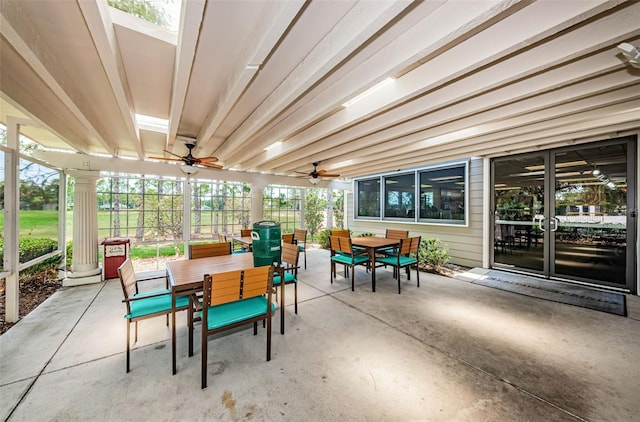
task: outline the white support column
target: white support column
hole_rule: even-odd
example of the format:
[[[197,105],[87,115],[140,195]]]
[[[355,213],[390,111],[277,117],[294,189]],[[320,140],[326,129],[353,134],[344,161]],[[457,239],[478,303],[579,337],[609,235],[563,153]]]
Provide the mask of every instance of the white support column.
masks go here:
[[[5,160],[4,213],[4,238],[5,244],[3,270],[9,273],[5,280],[5,322],[17,322],[19,318],[19,249],[18,245],[19,239],[19,145],[19,123],[9,116],[7,120],[7,146],[11,149],[11,153],[5,153]]]
[[[102,281],[102,270],[98,262],[98,236],[96,183],[99,178],[98,172],[84,171],[70,171],[67,173],[75,178],[73,222],[73,248],[72,267],[63,283],[64,286],[71,286],[94,283]]]
[[[186,178],[183,183],[183,234],[184,253],[186,259],[190,259],[188,246],[191,236],[191,214],[192,192],[192,186],[191,175],[196,171],[187,174]]]
[[[493,234],[490,229],[491,227],[491,218],[493,218],[491,207],[491,186],[490,182],[491,180],[490,169],[491,159],[485,157],[483,160],[483,181],[482,216],[482,230],[483,236],[482,245],[482,268],[490,268],[490,256],[492,244],[492,238]]]
[[[252,227],[252,224],[263,220],[263,209],[264,207],[263,200],[264,188],[267,186],[261,182],[253,182],[251,186],[251,216],[250,227]]]

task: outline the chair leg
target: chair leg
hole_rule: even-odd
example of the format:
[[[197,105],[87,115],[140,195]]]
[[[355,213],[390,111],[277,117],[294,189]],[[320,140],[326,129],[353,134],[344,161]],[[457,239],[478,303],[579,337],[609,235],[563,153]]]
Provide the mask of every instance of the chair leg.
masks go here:
[[[207,353],[208,355],[207,346],[207,329],[203,325],[202,330],[201,343],[201,388],[203,389],[207,387]]]
[[[128,318],[127,321],[127,329],[126,354],[126,372],[129,373],[130,369],[130,326],[131,322]]]
[[[331,261],[330,276],[330,280],[331,284],[333,284],[333,280],[335,276],[335,262],[333,261]]]
[[[297,286],[298,288],[297,281],[294,285],[294,290],[295,304],[294,306],[295,310],[295,314],[298,314],[298,308],[297,291]]]
[[[271,331],[272,318],[270,312],[267,316],[267,341],[266,360],[269,361],[271,360]]]
[[[354,281],[355,267],[351,268],[351,275],[352,287],[352,291],[355,291],[354,286]],[[347,268],[346,264],[345,266],[345,270]]]
[[[188,356],[191,357],[193,356],[193,331],[194,333],[193,326],[193,308],[194,304],[192,303],[192,299],[190,296],[189,301],[189,307],[187,311],[188,313],[188,331],[189,347]]]
[[[419,272],[419,267],[417,263],[416,265],[416,273],[417,285],[418,289],[420,287]]]
[[[135,335],[134,342],[137,342],[138,338],[138,323],[139,322],[135,321]]]
[[[305,244],[304,259],[304,266],[306,270],[307,268],[307,261],[306,250],[306,246]]]

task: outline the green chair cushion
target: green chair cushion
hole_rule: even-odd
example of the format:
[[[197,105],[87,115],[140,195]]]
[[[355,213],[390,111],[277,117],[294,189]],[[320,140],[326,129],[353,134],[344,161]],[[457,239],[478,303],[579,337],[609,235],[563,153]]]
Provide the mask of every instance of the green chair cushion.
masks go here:
[[[171,302],[172,300],[170,291],[166,290],[142,293],[134,296],[135,298],[143,297],[158,293],[169,292],[159,296],[149,297],[144,299],[136,300],[130,302],[130,313],[123,316],[128,319],[132,319],[153,314],[167,312],[171,310]],[[188,307],[189,301],[187,296],[176,297],[176,308]]]
[[[338,262],[343,264],[352,265],[352,256],[350,255],[346,255],[340,254],[342,255],[336,255],[331,257],[332,262],[333,261]],[[368,256],[357,255],[353,255],[353,264],[358,265],[366,262],[370,260],[369,259]]]
[[[376,262],[380,262],[389,265],[398,266],[398,256],[389,256],[385,257],[376,258]],[[400,256],[400,266],[402,267],[415,264],[418,262],[416,258],[404,256]]]
[[[301,245],[299,247],[299,251],[302,252],[306,251],[305,250],[305,246]]]
[[[297,282],[297,280],[293,274],[289,272],[285,272],[284,278],[285,282],[286,283]],[[273,285],[279,285],[281,281],[279,276],[275,276],[273,280]]]
[[[267,314],[267,306],[268,302],[266,297],[259,296],[214,306],[208,307],[208,330],[211,330],[227,326],[232,324],[259,316]],[[271,303],[272,313],[275,309],[275,304]]]

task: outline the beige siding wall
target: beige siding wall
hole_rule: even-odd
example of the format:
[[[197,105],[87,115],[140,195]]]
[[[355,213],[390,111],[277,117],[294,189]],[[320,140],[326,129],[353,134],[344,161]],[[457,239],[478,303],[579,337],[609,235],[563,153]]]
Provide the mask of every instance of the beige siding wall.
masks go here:
[[[450,226],[431,224],[402,223],[393,221],[354,220],[353,193],[349,192],[346,199],[347,205],[347,224],[356,236],[364,232],[372,232],[380,235],[384,235],[386,228],[409,230],[411,236],[419,235],[425,238],[438,238],[443,243],[449,246],[450,261],[456,264],[473,267],[482,267],[483,236],[482,231],[483,173],[483,159],[470,160],[469,170],[468,221],[468,226]]]

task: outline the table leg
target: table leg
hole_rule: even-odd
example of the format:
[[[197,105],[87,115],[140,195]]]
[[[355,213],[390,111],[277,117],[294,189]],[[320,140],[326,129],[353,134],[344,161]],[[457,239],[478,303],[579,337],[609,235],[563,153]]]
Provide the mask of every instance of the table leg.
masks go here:
[[[372,288],[372,292],[375,292],[376,285],[375,272],[375,266],[376,268],[375,261],[375,248],[369,248],[369,256],[371,267],[371,274]]]
[[[177,371],[176,356],[176,311],[175,313],[176,307],[176,295],[172,291],[172,312],[171,310],[172,318],[172,374],[175,375]]]
[[[285,334],[285,314],[284,310],[285,304],[285,294],[284,271],[281,267],[280,269],[281,283],[281,299],[280,297],[281,303],[281,334]]]

